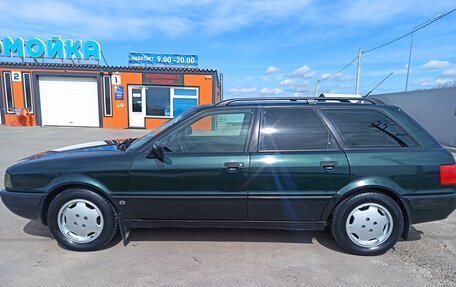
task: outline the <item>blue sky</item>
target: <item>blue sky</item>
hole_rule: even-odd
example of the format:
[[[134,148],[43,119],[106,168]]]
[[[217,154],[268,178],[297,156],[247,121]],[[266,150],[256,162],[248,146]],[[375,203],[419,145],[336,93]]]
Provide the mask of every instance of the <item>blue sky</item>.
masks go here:
[[[456,2],[447,0],[433,1],[408,0],[392,1],[388,0],[376,1],[367,0],[315,1],[310,0],[294,1],[248,1],[234,0],[216,1],[208,0],[122,1],[117,0],[105,1],[15,1],[0,1],[1,16],[0,37],[12,36],[49,38],[54,35],[72,39],[97,39],[110,65],[128,65],[128,51],[142,52],[198,54],[201,68],[215,69],[224,74],[224,84],[225,97],[298,95],[311,96],[315,91],[311,88],[315,81],[336,71],[355,57],[359,48],[367,50],[408,32],[415,26],[439,14],[456,8]],[[456,80],[456,12],[415,33],[409,89],[425,89]],[[361,93],[366,93],[393,70],[393,74],[375,93],[402,91],[404,87],[410,41],[408,37],[382,49],[363,55],[361,72]],[[320,83],[319,92],[354,93],[355,89],[356,63],[334,78]]]

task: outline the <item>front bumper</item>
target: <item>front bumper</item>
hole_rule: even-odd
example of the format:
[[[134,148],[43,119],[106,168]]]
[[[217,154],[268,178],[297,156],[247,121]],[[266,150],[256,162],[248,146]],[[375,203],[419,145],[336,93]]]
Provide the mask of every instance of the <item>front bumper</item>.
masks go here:
[[[35,220],[40,220],[40,209],[41,203],[44,197],[43,194],[30,193],[24,192],[18,192],[3,190],[1,190],[0,193],[1,198],[4,204],[9,210],[17,215],[28,219]]]
[[[408,207],[412,224],[441,220],[447,218],[456,208],[456,192],[451,194],[435,195],[406,196],[401,199]]]

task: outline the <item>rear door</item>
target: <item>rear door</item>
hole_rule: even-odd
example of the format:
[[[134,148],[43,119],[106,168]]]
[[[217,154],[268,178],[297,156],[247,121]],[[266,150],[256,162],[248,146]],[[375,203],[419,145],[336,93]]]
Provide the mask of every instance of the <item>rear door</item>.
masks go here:
[[[318,221],[322,212],[327,203],[336,192],[349,182],[349,167],[347,159],[344,153],[337,144],[317,111],[310,107],[269,107],[262,110],[261,115],[260,135],[257,152],[252,153],[251,160],[248,200],[249,220],[282,221]]]

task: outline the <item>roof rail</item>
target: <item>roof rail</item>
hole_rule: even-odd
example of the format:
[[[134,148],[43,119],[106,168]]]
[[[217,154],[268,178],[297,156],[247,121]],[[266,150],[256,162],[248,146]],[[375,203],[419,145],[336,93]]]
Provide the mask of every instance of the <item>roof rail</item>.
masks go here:
[[[357,98],[355,97],[339,98],[325,97],[265,97],[261,98],[240,98],[228,99],[220,102],[215,105],[218,106],[227,106],[233,103],[238,102],[249,102],[272,101],[288,101],[293,102],[302,101],[306,101],[307,104],[317,104],[318,102],[335,101],[342,103],[365,104],[363,103],[367,102],[374,105],[380,105],[385,104],[383,101],[376,99]],[[358,102],[351,102],[356,101]]]

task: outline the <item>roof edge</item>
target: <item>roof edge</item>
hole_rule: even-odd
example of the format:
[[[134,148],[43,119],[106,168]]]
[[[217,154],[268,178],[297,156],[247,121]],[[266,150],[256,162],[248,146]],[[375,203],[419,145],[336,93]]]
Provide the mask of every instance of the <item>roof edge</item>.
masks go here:
[[[217,73],[217,70],[211,69],[190,68],[172,67],[161,67],[139,66],[112,66],[92,64],[83,64],[61,63],[44,63],[22,62],[0,62],[0,68],[6,68],[10,67],[32,69],[32,68],[51,69],[68,69],[79,70],[120,71],[138,71],[165,72],[180,72],[200,74],[208,74]]]

